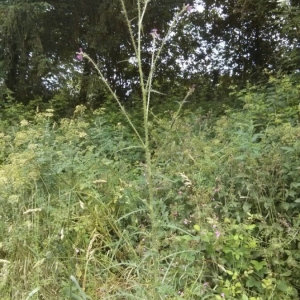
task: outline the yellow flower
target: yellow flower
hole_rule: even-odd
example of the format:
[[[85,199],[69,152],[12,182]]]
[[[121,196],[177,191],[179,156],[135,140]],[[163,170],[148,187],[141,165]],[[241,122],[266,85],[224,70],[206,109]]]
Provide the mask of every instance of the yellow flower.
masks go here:
[[[20,123],[21,127],[24,127],[29,125],[29,122],[27,120],[23,119]]]
[[[87,133],[83,132],[79,132],[79,137],[82,138],[86,137],[87,135]]]
[[[87,108],[83,105],[77,105],[74,112],[74,115],[79,114],[83,114]]]

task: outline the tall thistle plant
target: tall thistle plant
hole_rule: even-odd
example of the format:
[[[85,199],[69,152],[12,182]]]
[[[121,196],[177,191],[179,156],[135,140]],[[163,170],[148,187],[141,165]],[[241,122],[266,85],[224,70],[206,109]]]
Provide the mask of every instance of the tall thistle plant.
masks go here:
[[[154,195],[153,178],[153,164],[151,160],[151,147],[149,143],[149,110],[152,91],[153,93],[152,85],[158,60],[166,43],[170,37],[174,29],[180,20],[181,16],[192,11],[193,7],[188,4],[183,6],[181,10],[175,14],[172,22],[171,22],[164,38],[161,38],[156,28],[153,28],[150,33],[152,37],[152,52],[150,70],[148,75],[143,72],[142,61],[142,43],[143,21],[149,4],[151,0],[137,0],[137,24],[133,27],[133,22],[129,18],[127,9],[124,0],[120,0],[123,13],[125,17],[138,66],[140,87],[142,96],[143,124],[144,136],[140,135],[132,120],[116,94],[111,87],[109,83],[96,63],[91,57],[80,48],[76,54],[78,60],[87,59],[97,71],[100,79],[105,85],[117,103],[121,111],[134,131],[140,142],[141,146],[144,150],[146,161],[146,175],[148,191],[148,198],[146,204],[149,216],[151,227],[151,262],[154,269],[152,284],[154,288],[152,299],[160,299],[154,287],[158,286],[159,263],[157,233],[159,216],[156,207],[156,200]],[[170,128],[171,130],[186,100],[194,92],[194,86],[188,90],[186,95],[172,119]],[[133,29],[137,27],[137,32],[135,35]]]

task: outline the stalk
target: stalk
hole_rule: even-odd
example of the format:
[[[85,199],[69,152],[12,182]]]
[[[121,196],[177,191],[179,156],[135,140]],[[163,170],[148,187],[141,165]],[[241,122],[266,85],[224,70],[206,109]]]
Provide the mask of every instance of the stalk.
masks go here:
[[[154,166],[152,162],[149,135],[149,111],[152,88],[152,83],[155,72],[155,68],[161,53],[177,22],[190,5],[184,5],[181,11],[176,14],[168,29],[164,39],[161,42],[160,46],[156,50],[156,46],[159,39],[157,32],[153,30],[152,35],[153,39],[152,43],[153,49],[150,70],[147,80],[143,79],[145,78],[142,67],[142,43],[143,21],[148,5],[151,0],[137,0],[138,15],[137,28],[137,42],[135,39],[134,34],[125,4],[124,0],[120,0],[122,8],[128,28],[135,54],[137,59],[140,84],[142,95],[143,121],[144,133],[144,137],[141,136],[134,125],[129,115],[119,100],[116,94],[111,87],[96,63],[91,59],[89,55],[85,53],[80,49],[80,52],[76,54],[82,58],[86,58],[94,67],[98,72],[100,80],[104,82],[105,85],[116,101],[125,117],[138,138],[144,150],[146,162],[146,177],[148,189],[148,200],[146,203],[149,213],[149,217],[151,226],[150,233],[152,268],[151,273],[153,276],[151,283],[152,293],[149,295],[150,299],[159,300],[161,298],[156,288],[160,285],[159,276],[160,264],[160,260],[158,251],[159,247],[159,243],[157,239],[157,234],[159,223],[158,212],[156,208],[156,201],[154,195],[153,172]],[[172,120],[170,130],[172,128],[184,104],[193,91],[193,88],[191,88],[182,102]]]
[[[156,236],[157,229],[156,222],[155,202],[153,184],[152,163],[151,158],[151,154],[149,142],[149,109],[148,111],[150,101],[151,91],[149,87],[148,82],[152,80],[153,74],[154,73],[150,73],[149,75],[147,84],[144,83],[144,76],[142,68],[141,49],[142,51],[141,44],[142,24],[149,0],[145,0],[143,8],[141,6],[141,0],[138,0],[138,41],[137,56],[140,80],[140,85],[142,93],[143,112],[144,126],[144,149],[146,161],[146,176],[148,187],[148,197],[149,195],[148,204],[149,214],[151,226],[151,238],[152,261],[153,267],[152,271],[153,277],[151,286],[152,288],[152,299],[159,299],[159,296],[156,291],[156,287],[158,286],[159,264],[158,250]],[[154,69],[154,66],[152,62],[151,69]],[[154,58],[154,50],[152,56]]]

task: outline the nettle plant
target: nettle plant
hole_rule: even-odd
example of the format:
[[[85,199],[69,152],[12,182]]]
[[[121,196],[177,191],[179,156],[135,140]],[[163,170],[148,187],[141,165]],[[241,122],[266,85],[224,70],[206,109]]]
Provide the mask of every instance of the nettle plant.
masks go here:
[[[160,223],[161,213],[154,191],[154,165],[151,158],[152,151],[149,131],[150,127],[149,116],[149,111],[152,93],[155,92],[153,88],[153,82],[159,58],[166,43],[171,37],[177,24],[185,14],[189,14],[195,11],[193,6],[189,4],[183,5],[182,9],[176,13],[166,32],[165,37],[160,36],[158,29],[154,28],[148,33],[152,36],[151,58],[149,74],[145,74],[143,70],[142,48],[143,32],[143,22],[148,6],[151,0],[137,0],[137,24],[134,24],[129,18],[127,9],[123,0],[120,0],[123,13],[125,17],[134,51],[135,59],[139,74],[139,81],[141,93],[141,103],[143,119],[143,136],[139,133],[130,116],[122,104],[116,93],[112,88],[97,64],[81,47],[76,54],[76,59],[81,60],[85,59],[90,62],[98,73],[100,79],[104,84],[118,105],[122,113],[125,117],[133,130],[140,143],[140,147],[143,149],[145,157],[145,174],[147,185],[147,200],[144,201],[147,212],[150,231],[148,238],[150,241],[150,260],[153,267],[153,275],[152,282],[153,290],[152,299],[160,299],[156,288],[160,280],[158,275],[160,272],[159,254],[158,256],[159,243],[157,239],[158,228]],[[170,130],[172,129],[181,111],[183,106],[187,99],[193,92],[195,87],[191,86],[187,92],[178,109],[174,114],[170,123]]]

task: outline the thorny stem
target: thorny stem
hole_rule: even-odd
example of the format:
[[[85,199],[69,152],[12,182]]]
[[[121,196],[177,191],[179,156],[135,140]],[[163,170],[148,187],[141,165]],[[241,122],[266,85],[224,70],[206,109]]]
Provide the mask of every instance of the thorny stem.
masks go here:
[[[154,73],[155,67],[155,61],[154,63],[155,57],[155,53],[156,41],[156,37],[154,37],[152,47],[153,45],[153,50],[151,60],[151,64],[149,76],[147,84],[146,89],[148,93],[146,109],[146,114],[149,115],[149,108],[151,96],[152,86],[152,81]]]
[[[151,66],[147,81],[144,84],[144,74],[142,68],[142,63],[141,52],[142,48],[141,43],[142,26],[148,3],[152,0],[137,0],[138,12],[138,21],[137,44],[134,38],[134,35],[128,15],[124,0],[120,0],[125,18],[129,31],[132,43],[138,63],[138,67],[141,91],[142,91],[143,114],[144,120],[144,139],[141,137],[125,109],[120,102],[116,94],[112,89],[100,70],[98,66],[86,53],[80,52],[78,54],[87,59],[94,67],[98,71],[99,77],[104,83],[118,104],[121,110],[140,141],[145,151],[146,163],[146,175],[148,188],[149,198],[147,205],[149,210],[149,214],[151,225],[152,260],[154,269],[153,274],[154,278],[152,284],[153,289],[152,300],[160,299],[160,297],[156,290],[159,283],[159,263],[157,233],[158,224],[157,223],[157,214],[155,209],[155,205],[153,181],[153,176],[152,172],[153,164],[151,158],[149,139],[149,110],[152,88],[152,82],[157,62],[164,47],[169,37],[179,18],[187,9],[189,5],[184,5],[181,11],[177,13],[169,27],[166,35],[156,53],[155,50],[157,36],[153,35],[153,51],[151,59]],[[170,128],[171,130],[186,100],[193,92],[195,88],[190,88],[186,96],[180,105],[178,110],[173,118]]]
[[[138,55],[138,53],[135,38],[134,40],[134,36],[131,26],[131,21],[129,20],[127,10],[125,4],[123,0],[121,0],[121,3],[122,7],[125,17],[126,22],[127,24],[131,39],[132,44],[134,48],[135,54],[137,57]]]
[[[140,84],[142,92],[143,111],[144,117],[144,125],[145,145],[144,149],[146,158],[146,173],[148,186],[149,200],[148,205],[151,224],[151,247],[153,252],[152,255],[152,261],[154,269],[153,272],[153,281],[152,285],[153,289],[153,298],[158,300],[158,296],[156,292],[156,288],[158,284],[159,263],[159,259],[157,253],[157,236],[156,232],[157,230],[156,219],[155,204],[153,182],[152,165],[150,148],[149,141],[148,104],[149,106],[151,91],[148,84],[152,79],[153,73],[150,72],[147,84],[144,84],[144,76],[142,68],[141,49],[142,51],[141,43],[142,23],[147,7],[149,0],[145,0],[144,6],[141,12],[141,1],[139,0],[138,1],[138,50],[137,48],[138,55],[137,57],[139,70],[140,80]]]

